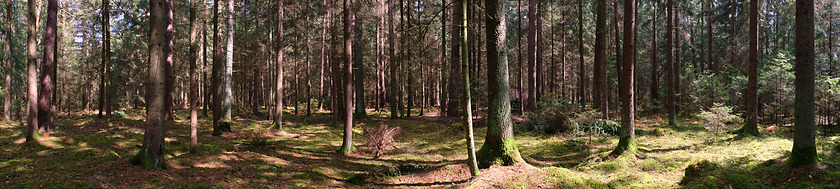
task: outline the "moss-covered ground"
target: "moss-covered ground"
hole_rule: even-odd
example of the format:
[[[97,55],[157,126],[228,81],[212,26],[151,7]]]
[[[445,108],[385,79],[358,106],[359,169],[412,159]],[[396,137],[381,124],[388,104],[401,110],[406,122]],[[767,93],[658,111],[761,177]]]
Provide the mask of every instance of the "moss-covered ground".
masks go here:
[[[404,134],[396,140],[397,145],[378,158],[374,158],[372,149],[365,145],[362,128],[356,128],[354,140],[357,151],[349,156],[341,156],[335,153],[341,144],[342,131],[340,127],[332,127],[330,114],[314,113],[311,117],[286,113],[283,131],[270,129],[272,121],[237,117],[232,122],[232,131],[219,136],[211,136],[212,128],[207,120],[202,120],[199,130],[199,153],[189,153],[188,119],[185,112],[178,111],[178,120],[170,125],[166,140],[167,170],[148,170],[128,164],[130,157],[138,152],[143,136],[143,111],[128,111],[124,118],[99,119],[92,113],[62,114],[57,121],[58,129],[36,142],[24,142],[22,123],[0,122],[0,188],[112,188],[320,188],[343,187],[350,188],[411,187],[459,188],[709,188],[840,188],[840,137],[818,132],[817,143],[821,164],[815,167],[792,169],[785,162],[792,145],[791,127],[761,129],[763,136],[742,138],[732,135],[709,132],[698,122],[689,118],[680,118],[678,127],[670,127],[658,116],[638,118],[636,139],[640,156],[624,155],[611,160],[607,155],[618,142],[618,137],[549,135],[530,133],[516,133],[515,139],[523,158],[528,164],[505,167],[497,166],[482,170],[479,177],[471,180],[464,161],[466,157],[466,142],[463,128],[449,126],[450,120],[430,116],[391,120],[383,117],[389,113],[370,112],[362,127],[375,127],[380,121],[392,127],[400,126]],[[479,126],[476,130],[476,146],[481,146],[487,129]]]

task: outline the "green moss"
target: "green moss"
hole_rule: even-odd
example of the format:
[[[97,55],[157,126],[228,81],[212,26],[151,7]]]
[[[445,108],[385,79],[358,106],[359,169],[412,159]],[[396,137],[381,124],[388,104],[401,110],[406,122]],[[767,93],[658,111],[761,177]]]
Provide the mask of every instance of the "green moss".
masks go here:
[[[274,122],[270,127],[270,129],[283,130],[283,129],[279,123],[278,122]]]
[[[812,147],[802,148],[802,149],[794,147],[789,158],[790,165],[794,167],[798,167],[808,165],[812,165],[818,163],[818,158],[817,154],[816,147]]]
[[[610,156],[618,156],[624,153],[624,152],[628,152],[635,153],[637,150],[637,145],[636,140],[630,137],[622,137],[619,139],[619,143],[616,147],[610,154]]]
[[[734,188],[756,188],[756,186],[763,186],[763,184],[758,184],[762,182],[756,178],[756,176],[749,175],[737,173],[732,173],[734,174],[727,174],[727,180],[730,185]]]
[[[476,153],[479,168],[487,168],[493,165],[502,165],[506,166],[513,165],[520,162],[524,162],[520,154],[516,145],[516,141],[512,137],[508,137],[510,138],[503,139],[500,147],[499,144],[492,144],[489,142],[485,142],[481,149]]]
[[[144,167],[144,169],[148,170],[157,169],[167,169],[166,164],[162,162],[156,162],[153,158],[152,159],[148,153],[145,153],[145,149],[141,147],[141,150],[134,156],[130,159],[130,163],[134,165],[140,165]]]
[[[336,151],[336,152],[342,155],[346,155],[352,153],[354,150],[355,152],[355,147],[351,145],[349,146],[341,145],[343,146]]]

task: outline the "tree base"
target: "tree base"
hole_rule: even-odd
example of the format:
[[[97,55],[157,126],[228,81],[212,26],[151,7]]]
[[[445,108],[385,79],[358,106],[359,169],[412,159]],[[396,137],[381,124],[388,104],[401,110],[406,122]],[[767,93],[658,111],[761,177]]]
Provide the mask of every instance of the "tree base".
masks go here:
[[[524,162],[520,154],[513,138],[508,138],[503,140],[501,146],[494,145],[489,143],[485,142],[477,153],[478,168],[487,168],[493,165],[499,165],[508,166],[523,162]]]
[[[141,148],[135,156],[134,156],[130,159],[130,163],[134,165],[141,165],[144,169],[148,170],[152,170],[167,169],[167,167],[162,157],[162,155],[159,159],[153,158],[150,154],[146,153],[144,148]]]
[[[745,125],[740,128],[741,129],[733,130],[726,133],[730,134],[734,134],[743,136],[746,135],[756,136],[756,137],[760,136],[760,134],[757,128],[757,126],[753,125],[754,126],[750,126],[746,124]]]
[[[365,112],[354,112],[353,117],[355,119],[363,119],[368,117],[367,113]]]
[[[814,165],[818,163],[819,159],[817,154],[816,147],[809,147],[800,149],[795,147],[792,150],[790,157],[788,158],[789,164],[793,167],[799,167],[809,165]]]
[[[347,155],[351,153],[355,150],[355,148],[351,146],[352,147],[350,147],[343,145],[341,145],[343,146],[336,151],[339,154],[343,155]]]
[[[274,129],[283,131],[283,128],[279,123],[275,122],[270,126],[269,130],[270,129]]]
[[[616,147],[609,155],[611,157],[616,157],[621,155],[626,152],[634,153],[634,155],[637,151],[637,144],[635,140],[635,139],[628,137],[621,137],[619,141],[619,143]]]

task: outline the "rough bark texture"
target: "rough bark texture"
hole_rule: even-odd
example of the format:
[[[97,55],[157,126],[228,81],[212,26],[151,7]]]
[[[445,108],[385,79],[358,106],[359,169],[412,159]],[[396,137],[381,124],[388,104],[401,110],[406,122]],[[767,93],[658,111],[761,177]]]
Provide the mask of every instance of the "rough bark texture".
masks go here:
[[[513,134],[511,116],[508,74],[507,49],[505,44],[506,36],[506,18],[503,5],[497,0],[485,0],[488,14],[485,20],[487,41],[486,45],[487,49],[488,82],[488,98],[489,102],[488,111],[488,127],[485,141],[478,153],[478,163],[480,168],[487,168],[494,164],[509,165],[524,162],[518,150]]]
[[[596,32],[594,50],[594,63],[593,70],[594,74],[593,83],[592,94],[594,98],[593,103],[603,114],[606,117],[608,113],[606,99],[607,101],[606,89],[605,91],[606,85],[606,36],[607,31],[606,24],[607,17],[606,12],[606,0],[596,0]]]
[[[758,110],[757,105],[758,101],[757,90],[757,72],[759,51],[758,42],[759,30],[758,17],[759,5],[757,0],[752,0],[750,3],[750,11],[749,18],[750,22],[749,31],[750,31],[749,36],[750,42],[747,72],[748,78],[748,84],[746,100],[746,114],[745,125],[741,128],[740,132],[756,136],[759,134],[757,122],[757,118]]]
[[[167,31],[166,19],[170,19],[166,9],[167,6],[171,7],[172,0],[151,0],[149,5],[150,7],[150,29],[149,62],[147,80],[147,90],[146,95],[147,99],[146,126],[144,134],[143,145],[138,154],[131,159],[131,164],[140,165],[147,169],[158,169],[167,168],[164,160],[165,116],[164,108],[165,96],[165,83],[167,79],[165,72],[165,66],[168,55],[165,54],[165,49],[169,46],[165,36]]]
[[[11,85],[12,79],[12,70],[14,66],[13,59],[11,58],[12,54],[12,35],[14,32],[12,25],[12,16],[6,16],[6,27],[8,30],[6,33],[6,44],[5,57],[7,57],[5,63],[6,65],[5,86],[4,112],[3,114],[5,122],[11,120],[11,103],[13,94]],[[12,15],[12,0],[5,0],[6,10],[6,15]]]
[[[621,75],[626,84],[620,87],[624,88],[622,95],[621,116],[622,117],[621,124],[622,128],[619,134],[620,139],[618,145],[611,153],[612,156],[620,155],[625,152],[635,153],[636,149],[634,117],[635,116],[634,97],[634,89],[635,79],[634,74],[635,64],[634,66],[635,58],[635,16],[629,16],[631,15],[635,15],[636,11],[635,10],[636,4],[635,0],[626,0],[624,6],[624,20],[624,45],[623,68]]]
[[[52,103],[52,98],[54,87],[53,82],[54,78],[55,60],[55,44],[57,24],[57,14],[58,4],[57,0],[47,0],[47,21],[45,30],[45,34],[43,42],[43,60],[40,66],[40,76],[39,81],[40,89],[38,95],[38,121],[40,130],[49,132],[52,131],[51,118],[52,113],[51,109]]]
[[[166,79],[165,82],[165,91],[164,112],[166,121],[174,122],[174,82],[175,78],[173,72],[173,67],[174,59],[172,50],[174,46],[174,27],[172,18],[174,17],[173,9],[171,3],[167,3],[165,9],[165,14],[169,16],[164,20],[167,28],[172,28],[171,30],[167,29],[165,33],[165,40],[168,41],[167,46],[168,47],[164,47],[164,53],[167,57],[165,59],[166,63],[164,69]],[[106,99],[106,105],[108,102],[106,97]],[[169,1],[171,0],[164,0]]]
[[[460,116],[463,109],[462,103],[461,101],[463,93],[462,89],[461,80],[465,78],[460,74],[462,66],[463,65],[456,63],[460,61],[462,55],[461,50],[461,33],[459,28],[464,26],[456,23],[463,19],[465,11],[460,8],[464,2],[460,0],[456,0],[453,4],[452,17],[453,23],[450,29],[450,40],[451,44],[450,51],[451,61],[449,72],[450,77],[448,87],[449,95],[449,100],[447,104],[448,105],[446,114],[449,116]]]
[[[196,67],[196,61],[198,61],[199,46],[197,40],[197,30],[195,21],[196,19],[196,0],[192,0],[190,3],[190,13],[189,17],[190,25],[190,50],[189,54],[190,74],[189,104],[190,108],[190,148],[191,152],[197,152],[197,137],[198,115],[197,105],[198,103],[199,75],[198,70]]]
[[[674,10],[673,0],[667,0],[666,19],[666,63],[665,67],[666,75],[667,94],[666,101],[666,109],[668,116],[668,124],[673,126],[676,125],[675,96],[675,88],[674,61],[673,57],[674,51],[674,35],[673,30]]]
[[[354,83],[355,91],[355,112],[354,114],[358,117],[366,117],[365,97],[364,82],[365,74],[365,70],[363,64],[364,45],[363,45],[363,34],[361,26],[362,20],[360,16],[353,16],[358,18],[354,21],[359,23],[354,25],[353,30],[353,36],[355,37],[354,44],[356,48],[353,52],[353,63],[356,70],[354,71],[355,77]],[[354,5],[357,10],[359,7],[358,5]],[[355,14],[358,14],[358,11],[353,10]]]
[[[36,39],[37,31],[37,13],[35,1],[28,1],[27,28],[27,84],[28,88],[27,95],[27,126],[26,141],[34,141],[40,133],[38,130],[38,113],[37,100],[38,92],[37,65],[37,52],[36,47],[37,43]]]
[[[350,31],[354,24],[354,20],[351,7],[353,0],[344,0],[344,24],[343,28],[344,38],[344,80],[343,86],[344,94],[344,107],[345,111],[344,126],[344,135],[342,145],[339,150],[339,154],[346,155],[354,151],[352,138],[353,132],[352,133],[353,123],[353,80],[352,59],[353,55],[352,50],[352,37]]]
[[[795,19],[795,43],[796,47],[794,52],[795,58],[795,63],[794,67],[795,75],[794,124],[794,135],[793,146],[790,158],[790,164],[794,166],[799,166],[815,164],[819,161],[817,157],[815,142],[815,112],[814,89],[815,85],[814,64],[814,33],[815,29],[814,22],[814,0],[797,0],[795,4],[796,8]]]
[[[536,106],[537,80],[536,50],[537,36],[536,25],[537,19],[536,19],[537,0],[528,0],[528,9],[527,13],[528,21],[528,26],[527,37],[528,45],[527,49],[528,53],[527,57],[528,73],[527,75],[528,79],[528,90],[526,106],[528,111],[535,111]]]
[[[110,7],[109,0],[102,0],[102,10],[101,14],[102,18],[102,34],[103,38],[102,49],[102,59],[100,71],[100,86],[99,109],[99,117],[103,117],[102,116],[104,112],[105,116],[110,118],[110,93],[109,89],[110,79],[109,71],[110,65],[110,16],[109,11]]]
[[[274,124],[273,122],[272,128],[282,130],[283,122],[282,118],[283,114],[283,105],[284,83],[284,72],[283,68],[284,48],[283,50],[284,42],[284,30],[283,26],[284,22],[284,0],[277,0],[278,5],[277,10],[278,22],[277,27],[278,35],[275,50],[277,54],[276,61],[275,65],[277,70],[275,94],[275,104],[273,118]]]
[[[397,66],[396,62],[397,58],[395,52],[395,42],[396,34],[394,30],[394,11],[392,5],[392,1],[388,0],[387,4],[389,32],[388,43],[389,43],[388,47],[390,72],[390,84],[389,99],[390,106],[391,118],[398,118],[399,113],[397,99],[401,97],[399,97],[399,86],[397,82]],[[450,110],[452,107],[451,100],[450,102]]]
[[[228,0],[227,9],[227,37],[226,54],[224,70],[224,88],[224,94],[220,95],[222,99],[223,103],[222,110],[223,116],[226,121],[230,121],[232,114],[232,100],[233,74],[234,38],[234,0]]]
[[[212,135],[216,136],[221,135],[220,125],[220,121],[222,117],[222,99],[223,91],[222,84],[224,80],[222,76],[223,69],[221,50],[221,35],[219,35],[219,5],[222,0],[217,0],[214,2],[213,25],[213,60],[211,76],[211,89],[213,94],[212,101],[213,123],[213,131]]]

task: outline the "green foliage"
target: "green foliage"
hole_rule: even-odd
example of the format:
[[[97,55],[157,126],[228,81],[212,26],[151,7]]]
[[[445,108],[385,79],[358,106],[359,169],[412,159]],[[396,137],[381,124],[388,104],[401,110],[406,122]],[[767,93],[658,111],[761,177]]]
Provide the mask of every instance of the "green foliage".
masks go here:
[[[783,119],[785,115],[793,115],[793,92],[794,88],[793,83],[794,80],[793,63],[794,58],[789,51],[783,50],[763,57],[759,68],[758,85],[758,92],[759,102],[763,103],[760,113],[764,115],[781,115]]]
[[[617,123],[610,120],[606,120],[600,119],[601,113],[595,110],[591,110],[585,112],[579,113],[575,115],[576,117],[572,120],[571,127],[571,131],[574,136],[577,136],[589,134],[604,135],[616,136],[622,127]]]
[[[569,131],[571,123],[569,118],[572,112],[573,105],[567,100],[555,94],[547,94],[542,100],[538,102],[536,111],[528,116],[529,119],[525,122],[514,127],[519,132],[530,132],[550,134],[555,134]]]
[[[117,118],[124,118],[128,115],[122,110],[116,110],[118,111],[114,111],[110,114],[113,116]]]
[[[697,116],[699,119],[703,120],[704,127],[708,130],[719,134],[732,129],[733,125],[739,125],[743,120],[740,116],[732,113],[732,108],[719,103],[715,103],[715,105],[707,111],[700,112]]]

